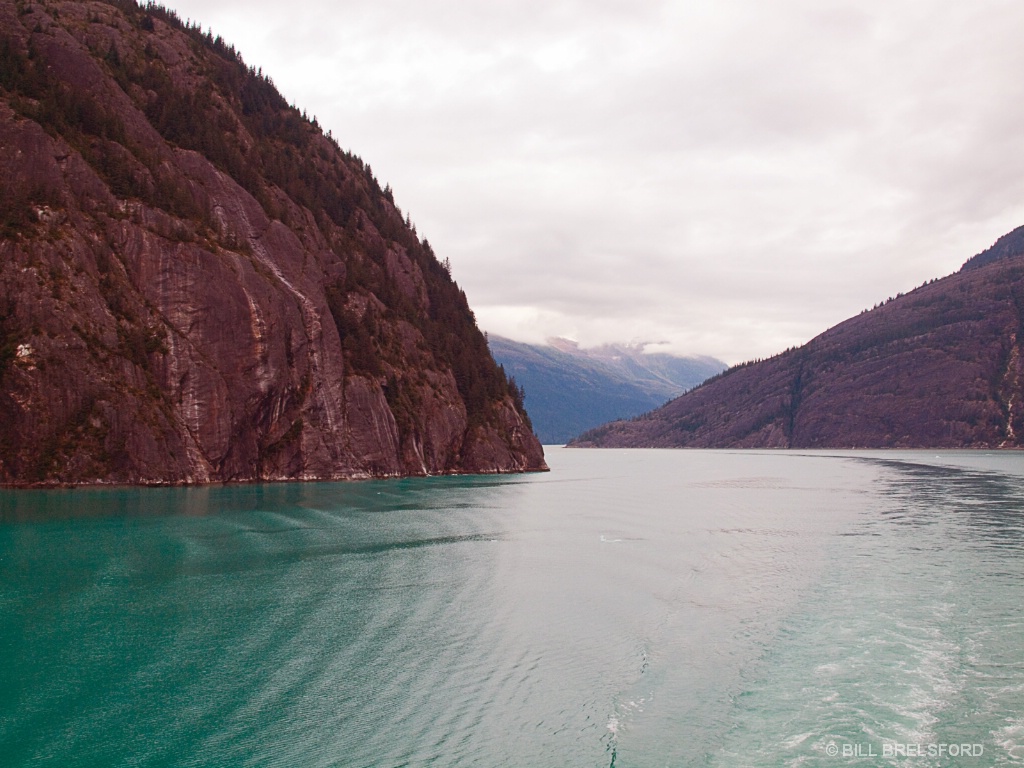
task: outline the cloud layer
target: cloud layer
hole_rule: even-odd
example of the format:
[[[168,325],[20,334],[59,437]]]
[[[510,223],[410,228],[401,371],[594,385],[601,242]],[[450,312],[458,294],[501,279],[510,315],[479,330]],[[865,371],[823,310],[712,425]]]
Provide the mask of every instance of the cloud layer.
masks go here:
[[[716,355],[730,362],[774,354],[881,300],[956,269],[960,263],[1024,220],[1024,48],[1024,5],[993,0],[958,5],[932,0],[891,0],[850,3],[815,0],[699,0],[638,4],[616,0],[468,3],[445,0],[312,1],[293,6],[255,0],[177,0],[172,7],[235,44],[247,60],[272,76],[282,93],[368,162],[441,257],[449,257],[483,328],[528,342],[563,334],[587,344],[636,340],[660,341],[675,351]]]

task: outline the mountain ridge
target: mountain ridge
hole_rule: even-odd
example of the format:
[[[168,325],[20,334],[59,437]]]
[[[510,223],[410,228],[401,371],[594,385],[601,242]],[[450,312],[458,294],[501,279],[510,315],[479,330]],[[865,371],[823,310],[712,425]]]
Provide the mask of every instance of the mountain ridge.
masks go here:
[[[836,325],[805,344],[768,359],[732,367],[670,403],[630,421],[611,422],[582,434],[570,443],[579,447],[880,448],[1024,447],[1024,227],[999,239],[992,247],[969,259],[957,273],[932,281]]]
[[[725,368],[725,363],[703,355],[684,357],[660,353],[645,353],[645,344],[614,344],[585,348],[568,339],[551,338],[546,345],[526,344],[490,334],[489,343],[493,356],[522,388],[537,434],[544,443],[561,444],[585,430],[611,419],[633,416],[663,403]]]
[[[961,267],[961,271],[967,271],[1024,254],[1024,225],[999,238],[992,246],[967,260]]]
[[[0,483],[17,486],[92,483],[168,484],[268,480],[312,480],[547,469],[520,398],[490,356],[464,293],[365,163],[283,98],[269,78],[247,66],[234,48],[156,4],[141,6],[131,0],[94,0],[90,2],[0,3],[0,243]]]

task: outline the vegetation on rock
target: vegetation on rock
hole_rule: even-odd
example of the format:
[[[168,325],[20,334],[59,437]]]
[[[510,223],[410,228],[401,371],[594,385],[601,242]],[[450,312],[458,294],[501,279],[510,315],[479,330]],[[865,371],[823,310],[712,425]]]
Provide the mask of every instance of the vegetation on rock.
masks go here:
[[[0,482],[153,482],[332,477],[543,468],[543,459],[522,406],[521,393],[492,359],[463,292],[369,168],[284,98],[268,76],[247,66],[236,49],[160,5],[121,0],[18,2],[0,4],[0,241]]]
[[[662,407],[629,421],[612,422],[582,434],[573,445],[604,447],[724,447],[855,448],[1024,447],[1024,227],[1000,239],[993,247],[966,262],[960,272],[891,299],[829,330],[804,345],[769,359],[736,365]]]

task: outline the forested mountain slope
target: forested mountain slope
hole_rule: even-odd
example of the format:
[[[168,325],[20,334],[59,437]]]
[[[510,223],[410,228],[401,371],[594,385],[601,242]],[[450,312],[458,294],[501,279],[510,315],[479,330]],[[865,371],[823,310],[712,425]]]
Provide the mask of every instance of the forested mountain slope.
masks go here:
[[[543,456],[516,391],[492,359],[463,293],[366,165],[284,100],[269,78],[247,67],[235,49],[157,6],[141,7],[130,1],[35,2],[0,2],[0,429],[0,482],[11,484],[90,483],[182,483],[278,479],[320,479],[460,472],[502,472],[545,468]]]
[[[926,284],[832,328],[804,345],[766,360],[735,367],[660,408],[631,421],[618,421],[595,428],[573,442],[579,446],[861,448],[886,447],[1024,447],[1024,229],[1018,229],[997,241],[996,245],[968,261],[958,273]]]

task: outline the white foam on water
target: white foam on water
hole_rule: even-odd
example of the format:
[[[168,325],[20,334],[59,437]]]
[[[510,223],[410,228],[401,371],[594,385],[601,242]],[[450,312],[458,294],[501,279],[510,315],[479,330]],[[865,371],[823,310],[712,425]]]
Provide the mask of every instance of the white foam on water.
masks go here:
[[[818,760],[817,757],[802,755],[791,760],[786,763],[787,768],[798,768],[814,760]]]
[[[1008,757],[1015,762],[1024,763],[1024,719],[1008,720],[1008,725],[991,733],[996,744],[1003,749]]]
[[[813,732],[808,732],[799,734],[781,742],[782,748],[786,750],[794,749],[804,743],[809,738],[815,735]]]

